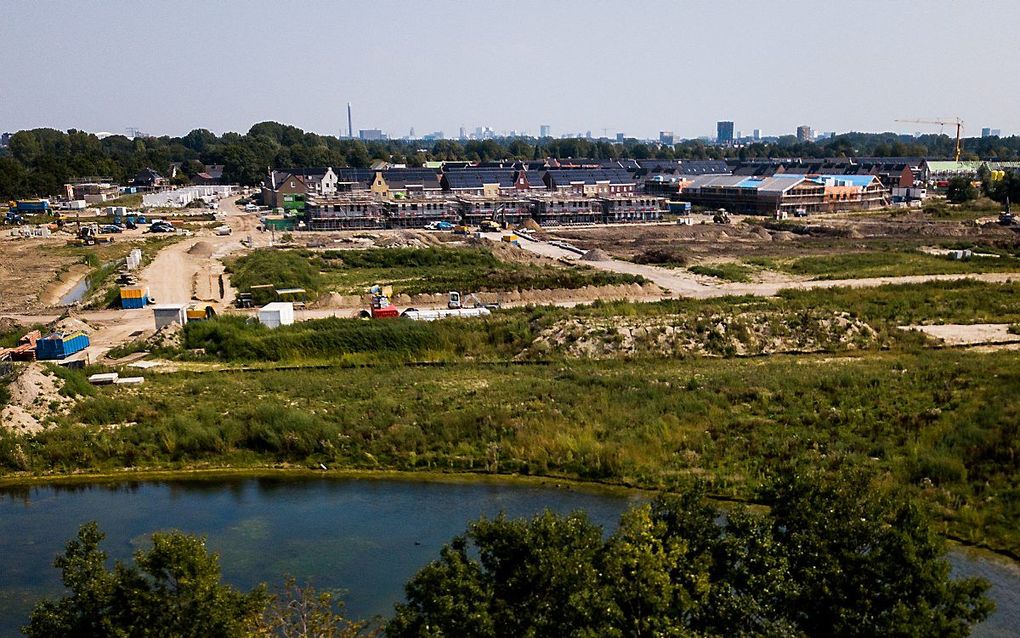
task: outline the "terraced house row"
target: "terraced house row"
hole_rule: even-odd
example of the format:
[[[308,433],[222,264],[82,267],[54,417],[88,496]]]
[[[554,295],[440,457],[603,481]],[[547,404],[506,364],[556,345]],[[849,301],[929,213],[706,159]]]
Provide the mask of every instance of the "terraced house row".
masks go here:
[[[475,225],[487,219],[517,225],[530,218],[543,225],[644,222],[659,220],[668,201],[685,202],[702,207],[750,214],[771,215],[875,209],[910,197],[924,197],[925,161],[920,158],[797,160],[643,160],[551,159],[478,163],[435,162],[423,167],[392,166],[382,163],[373,168],[307,168],[269,171],[262,188],[263,203],[286,214],[306,218],[308,227],[318,229],[421,227],[438,220]]]
[[[371,196],[342,194],[338,195],[312,195],[307,198],[303,218],[309,230],[343,230],[401,228],[421,228],[435,222],[445,222],[475,226],[484,221],[493,221],[502,226],[517,226],[531,219],[543,226],[609,223],[648,222],[660,220],[666,204],[665,198],[641,194],[625,194],[596,197],[566,194],[551,194],[543,196],[504,196],[486,197],[465,195],[448,198],[440,197],[384,200]]]

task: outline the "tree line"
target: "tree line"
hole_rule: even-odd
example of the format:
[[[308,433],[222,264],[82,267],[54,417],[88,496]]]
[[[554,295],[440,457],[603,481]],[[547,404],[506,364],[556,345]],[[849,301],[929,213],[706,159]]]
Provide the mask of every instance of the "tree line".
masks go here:
[[[439,556],[410,580],[392,618],[367,622],[347,619],[337,597],[289,581],[275,594],[262,585],[246,593],[222,582],[217,558],[206,550],[204,540],[178,532],[153,534],[151,549],[137,550],[132,563],[117,562],[111,570],[100,546],[103,536],[95,524],[85,524],[56,561],[68,594],[38,603],[23,631],[31,638],[294,636],[386,636],[390,638],[657,637],[771,636],[780,637],[862,637],[867,636],[964,637],[993,611],[983,579],[951,579],[944,546],[916,504],[893,493],[865,471],[843,468],[833,472],[788,470],[760,493],[761,507],[722,508],[707,499],[701,486],[630,508],[621,517],[618,529],[608,536],[582,513],[560,516],[548,512],[528,520],[480,519],[442,549]]]
[[[366,168],[376,159],[417,167],[430,160],[491,161],[505,159],[531,160],[548,157],[610,159],[704,159],[790,157],[818,158],[836,156],[907,156],[952,157],[955,140],[945,135],[927,135],[916,138],[888,133],[850,133],[812,142],[798,142],[795,136],[785,136],[772,143],[756,143],[737,148],[716,146],[699,140],[684,141],[672,146],[661,146],[630,139],[620,142],[598,139],[513,138],[478,140],[401,140],[361,141],[316,134],[275,122],[260,122],[244,134],[228,132],[218,136],[205,129],[196,129],[181,137],[162,136],[130,139],[119,135],[104,137],[73,129],[66,132],[45,128],[20,131],[11,136],[8,148],[0,150],[0,198],[58,195],[68,179],[92,176],[111,177],[116,183],[126,183],[143,168],[152,168],[169,178],[171,164],[180,164],[178,183],[185,184],[207,164],[224,165],[224,181],[244,185],[258,185],[269,169],[320,166]],[[1020,158],[1020,137],[967,139],[965,158],[1011,160]]]

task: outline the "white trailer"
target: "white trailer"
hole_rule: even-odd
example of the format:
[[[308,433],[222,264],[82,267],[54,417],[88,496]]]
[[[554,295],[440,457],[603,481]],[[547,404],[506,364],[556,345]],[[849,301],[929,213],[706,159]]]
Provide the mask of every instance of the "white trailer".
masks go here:
[[[258,310],[258,316],[259,322],[269,328],[276,328],[285,325],[292,325],[294,322],[294,304],[291,302],[272,302]]]
[[[183,326],[187,322],[186,311],[186,305],[182,304],[162,304],[153,306],[153,311],[156,331],[170,324],[177,323]]]
[[[491,314],[490,310],[484,307],[477,307],[475,308],[465,308],[425,310],[409,309],[404,311],[401,316],[417,321],[434,321],[448,318],[461,317],[463,318],[487,316]]]

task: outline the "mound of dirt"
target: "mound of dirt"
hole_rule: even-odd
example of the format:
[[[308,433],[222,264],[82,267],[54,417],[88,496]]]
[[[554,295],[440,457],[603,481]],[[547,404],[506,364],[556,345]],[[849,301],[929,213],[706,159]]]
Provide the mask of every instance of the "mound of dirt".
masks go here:
[[[65,333],[82,332],[89,334],[93,331],[93,327],[84,321],[72,316],[66,316],[51,324],[50,329],[54,332],[61,332]]]
[[[517,227],[529,229],[535,231],[539,231],[543,229],[533,218],[528,218],[522,224]]]
[[[198,241],[190,247],[186,252],[190,255],[202,258],[211,258],[213,254],[213,246],[205,241]]]
[[[581,258],[583,261],[607,261],[612,259],[610,255],[604,251],[598,248],[596,248],[586,252]]]
[[[43,429],[42,421],[55,407],[58,411],[72,400],[59,394],[59,384],[55,378],[46,373],[41,364],[31,364],[8,386],[11,399],[0,416],[0,422],[5,428],[21,432],[36,432]]]
[[[21,327],[22,324],[18,321],[11,317],[0,317],[0,332],[8,332],[13,331]]]
[[[145,340],[146,345],[153,349],[180,349],[183,345],[183,326],[178,323],[172,323],[164,326],[154,332],[155,333]]]
[[[806,312],[792,320],[776,313],[751,312],[735,315],[687,316],[677,315],[643,318],[611,317],[577,317],[561,321],[542,331],[518,359],[556,351],[571,357],[604,359],[643,354],[654,354],[658,356],[741,356],[782,353],[815,352],[836,352],[881,347],[884,339],[870,325],[845,313]]]
[[[404,247],[419,248],[431,246],[441,243],[441,240],[433,234],[416,231],[402,231],[397,233],[385,235],[375,239],[374,244],[376,247],[387,248],[395,248]]]

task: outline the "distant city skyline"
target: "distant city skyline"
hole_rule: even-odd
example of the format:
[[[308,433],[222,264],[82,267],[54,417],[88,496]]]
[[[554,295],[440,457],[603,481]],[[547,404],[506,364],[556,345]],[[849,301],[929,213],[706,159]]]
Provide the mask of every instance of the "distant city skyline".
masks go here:
[[[665,3],[650,11],[620,3],[569,0],[553,4],[522,0],[511,8],[523,18],[507,21],[503,5],[442,1],[409,5],[392,0],[319,6],[299,38],[285,37],[286,24],[264,19],[287,8],[269,0],[140,4],[124,0],[95,3],[55,0],[7,8],[0,32],[0,55],[3,59],[0,131],[45,127],[123,134],[130,127],[158,135],[182,135],[195,128],[245,133],[256,122],[272,120],[333,137],[377,129],[399,139],[413,127],[421,136],[442,132],[452,140],[479,129],[539,136],[547,125],[553,138],[569,133],[616,139],[617,135],[656,140],[660,131],[672,131],[675,139],[716,138],[716,121],[734,121],[734,133],[758,130],[760,136],[796,135],[797,127],[809,123],[813,130],[955,134],[949,127],[900,123],[897,119],[963,118],[966,136],[979,137],[985,128],[1011,135],[1020,132],[1019,89],[1000,74],[1020,62],[1020,49],[1003,46],[1020,20],[1020,5],[999,0],[982,3],[980,10],[949,0],[857,3],[851,12],[842,3],[793,0],[749,4],[737,1]],[[826,50],[824,64],[790,64],[799,51]],[[551,70],[508,83],[504,77],[510,68]],[[554,73],[557,48],[569,52],[570,74]],[[929,65],[917,59],[951,46],[954,54]],[[876,64],[901,70],[876,74]],[[683,74],[663,75],[672,66],[682,67]],[[824,17],[838,13],[838,29]],[[345,108],[352,103],[352,128]],[[58,45],[39,47],[40,38]]]

